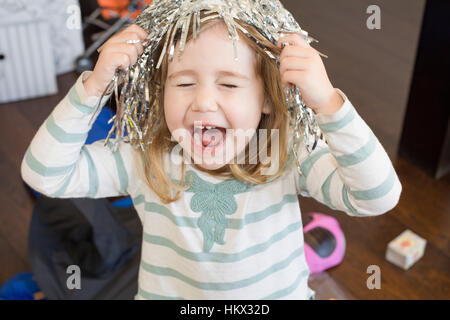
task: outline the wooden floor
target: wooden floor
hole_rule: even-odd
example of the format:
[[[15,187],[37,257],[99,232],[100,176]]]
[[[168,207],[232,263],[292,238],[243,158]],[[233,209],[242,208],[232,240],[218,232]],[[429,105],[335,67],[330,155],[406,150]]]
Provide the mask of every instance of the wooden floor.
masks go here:
[[[330,55],[326,65],[333,83],[346,93],[385,147],[392,160],[403,186],[403,190],[399,204],[394,210],[382,216],[367,218],[355,218],[331,210],[310,198],[300,198],[300,204],[304,217],[309,212],[315,211],[329,214],[337,218],[345,234],[347,242],[346,254],[342,264],[310,280],[311,287],[316,290],[318,299],[450,299],[450,174],[437,182],[418,168],[396,156],[402,121],[407,100],[410,77],[414,62],[414,53],[424,1],[398,0],[394,1],[350,0],[343,1],[325,0],[310,1],[302,0],[285,0],[286,5],[301,23],[304,28],[321,41],[318,49]],[[36,131],[75,81],[76,74],[70,73],[58,77],[59,94],[48,97],[0,105],[0,172],[2,179],[0,192],[0,284],[19,272],[30,271],[28,256],[28,230],[34,203],[24,186],[20,174],[20,166],[24,153]],[[407,272],[384,260],[387,243],[406,229],[410,229],[428,241],[424,257]],[[366,17],[365,10],[369,3],[379,4],[382,9],[382,31],[369,32],[364,26]],[[381,290],[369,290],[365,283],[369,276],[366,272],[368,265],[378,265],[381,270]]]

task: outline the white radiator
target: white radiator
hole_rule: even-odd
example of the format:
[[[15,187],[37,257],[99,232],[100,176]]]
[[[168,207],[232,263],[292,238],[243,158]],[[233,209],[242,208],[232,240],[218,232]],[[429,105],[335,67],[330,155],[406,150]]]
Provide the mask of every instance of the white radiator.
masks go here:
[[[0,0],[0,103],[57,93],[56,80],[56,75],[63,74],[74,70],[74,60],[84,52],[81,23],[81,19],[78,0]]]
[[[53,94],[57,93],[56,73],[48,23],[41,20],[27,20],[11,24],[0,24],[0,103],[15,101],[30,98]]]

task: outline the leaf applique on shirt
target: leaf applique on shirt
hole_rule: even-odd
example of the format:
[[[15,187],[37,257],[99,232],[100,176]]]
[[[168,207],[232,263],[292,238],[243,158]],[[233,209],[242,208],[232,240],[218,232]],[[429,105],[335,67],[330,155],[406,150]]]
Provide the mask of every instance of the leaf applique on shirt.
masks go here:
[[[201,216],[198,220],[198,226],[203,234],[204,241],[203,250],[206,252],[210,251],[214,243],[225,244],[224,236],[227,225],[227,221],[226,216],[235,213],[237,209],[237,203],[233,195],[248,191],[253,185],[234,179],[232,180],[226,180],[216,184],[211,183],[202,179],[193,171],[189,170],[186,174],[191,177],[193,182],[191,186],[187,191],[195,193],[190,202],[191,209],[195,212],[201,212]],[[188,177],[186,180],[190,181]]]

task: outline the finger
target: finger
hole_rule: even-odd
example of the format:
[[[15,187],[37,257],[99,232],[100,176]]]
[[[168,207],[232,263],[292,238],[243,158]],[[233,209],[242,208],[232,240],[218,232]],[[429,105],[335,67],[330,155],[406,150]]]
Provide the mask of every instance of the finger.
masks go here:
[[[97,50],[98,54],[99,52],[100,54],[103,49],[106,43],[103,43]]]
[[[142,41],[145,39],[141,38],[141,37],[138,32],[130,31],[126,31],[128,32],[123,32],[117,35],[110,39],[111,41],[109,42],[114,43],[116,43],[125,42],[129,40],[137,40]]]
[[[148,33],[142,28],[135,24],[131,24],[133,25],[130,25],[124,29],[119,32],[122,33],[129,33],[129,32],[138,34],[140,39],[145,39],[148,35]]]
[[[136,56],[138,55],[138,51],[136,47],[132,44],[122,43],[114,43],[116,44],[111,44],[103,49],[103,52],[106,53],[119,52],[123,52],[128,54],[132,56]]]
[[[147,38],[148,37],[148,33],[142,28],[135,24],[134,24],[129,27],[131,29],[128,31],[136,32],[139,36],[140,39],[143,40]]]
[[[144,52],[144,48],[142,44],[142,42],[137,43],[133,44],[137,49],[138,55],[140,55]]]
[[[144,52],[144,48],[142,42],[142,40],[138,41],[140,42],[132,43],[132,45],[134,45],[137,49],[138,55],[140,55]]]
[[[137,40],[141,41],[144,40],[139,33],[133,30],[128,30],[128,28],[126,29],[121,31],[117,33],[110,38],[108,40],[105,44],[109,44],[116,43],[125,42],[128,40]]]
[[[138,39],[137,35],[134,33],[130,35],[128,34],[127,36],[127,31],[128,27],[126,29],[119,31],[113,35],[97,49],[97,52],[101,52],[104,48],[113,44],[116,44],[124,42],[129,39]],[[126,37],[128,36],[129,38]],[[133,37],[135,38],[130,38]]]
[[[303,47],[310,47],[310,46],[307,41],[302,38],[299,34],[295,33],[290,33],[292,34],[283,34],[279,39],[277,43],[277,46],[281,48],[285,42],[291,45],[295,45]]]
[[[318,40],[312,37],[305,31],[304,30],[300,31],[293,31],[285,30],[281,30],[277,33],[279,33],[280,37],[283,36],[287,35],[294,34],[298,35],[308,43],[315,42],[319,42]]]
[[[305,75],[304,71],[298,71],[286,70],[288,71],[284,71],[281,75],[281,79],[283,84],[286,85],[292,84],[297,86],[300,87],[300,85],[299,84],[303,82],[304,76]]]
[[[142,43],[147,37],[147,33],[141,28],[136,25],[131,25],[131,26],[123,30],[118,32],[115,34],[110,38],[109,38],[107,42],[97,49],[98,53],[102,51],[106,45],[117,43],[125,42],[129,40],[138,40]]]
[[[117,32],[111,37],[102,45],[96,50],[100,53],[102,51],[106,44],[112,43],[116,43],[120,42],[124,40],[141,40],[141,42],[147,39],[148,35],[148,33],[142,28],[135,24],[132,24],[126,28]]]
[[[125,32],[112,41],[114,43],[125,43],[135,45],[138,49],[139,54],[141,54],[142,53],[144,49],[142,43],[146,38],[142,38],[140,34],[137,32]],[[135,41],[132,43],[126,43],[129,41]]]
[[[297,33],[293,33],[286,36],[280,37],[277,43],[278,47],[283,49],[284,51],[287,47],[292,46],[298,46],[298,43],[299,44],[305,48],[308,48],[314,53],[325,58],[328,58],[328,56],[322,53],[316,49],[311,46],[302,36]],[[318,42],[318,41],[310,37],[311,40]]]
[[[290,70],[294,71],[307,70],[310,64],[310,63],[309,59],[294,57],[288,57],[281,60],[280,61],[280,73]]]
[[[131,40],[127,40],[124,42],[128,45],[135,46],[137,51],[137,54],[140,55],[143,53],[144,49],[144,48],[141,41],[140,40],[130,39]]]
[[[119,43],[117,44],[113,44],[105,48],[102,53],[123,53],[127,54],[130,58],[131,65],[132,64],[134,64],[137,60],[139,53],[138,55],[138,50],[135,45],[123,43]]]
[[[286,57],[294,57],[305,58],[309,58],[313,52],[311,46],[310,48],[306,48],[297,46],[288,46],[284,48],[283,48],[280,55],[280,60]]]
[[[111,65],[111,70],[108,70],[113,73],[117,67],[118,68],[125,69],[131,65],[131,61],[129,55],[125,53],[121,52],[112,52],[114,53],[110,53],[110,57],[113,59],[114,63],[114,64]]]
[[[141,42],[133,43],[128,43],[125,41],[112,41],[114,42],[109,42],[107,45],[106,43],[101,46],[97,49],[97,52],[100,53],[104,50],[106,46],[111,47],[109,46],[116,45],[121,45],[125,44],[129,46],[133,46],[135,47],[137,51],[137,55],[141,55],[143,53],[144,49],[144,48]],[[136,40],[134,39],[129,39],[132,40]]]
[[[105,49],[107,47],[109,47],[113,45],[126,43],[127,40],[139,40],[135,34],[129,34],[127,38],[127,34],[123,35],[125,34],[120,33],[115,35],[110,38],[97,49],[97,53],[98,51],[99,53]]]

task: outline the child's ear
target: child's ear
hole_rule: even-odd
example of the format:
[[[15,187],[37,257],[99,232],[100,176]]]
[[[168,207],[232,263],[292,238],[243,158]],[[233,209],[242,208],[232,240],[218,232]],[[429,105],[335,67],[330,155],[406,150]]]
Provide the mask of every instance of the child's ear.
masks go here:
[[[270,114],[272,109],[272,105],[270,101],[270,100],[266,94],[265,97],[263,104],[262,111],[263,114]]]

